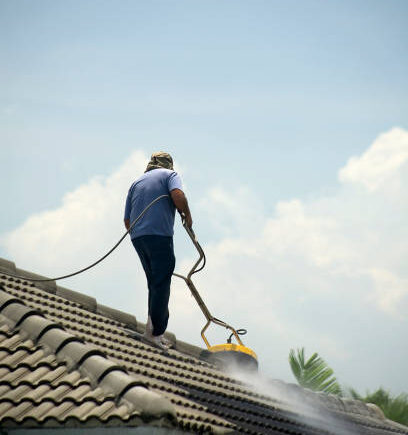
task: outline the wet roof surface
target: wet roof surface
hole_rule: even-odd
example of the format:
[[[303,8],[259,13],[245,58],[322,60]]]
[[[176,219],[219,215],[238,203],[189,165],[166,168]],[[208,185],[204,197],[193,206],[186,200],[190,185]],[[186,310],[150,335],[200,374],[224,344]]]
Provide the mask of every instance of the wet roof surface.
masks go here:
[[[94,299],[58,286],[53,283],[41,286],[1,274],[1,269],[10,270],[10,263],[2,261],[0,268],[0,427],[25,426],[29,427],[82,426],[135,426],[148,424],[168,427],[190,432],[235,432],[253,434],[374,434],[408,433],[408,429],[383,419],[377,410],[357,401],[309,392],[291,384],[265,380],[270,387],[271,395],[259,394],[240,381],[229,376],[214,365],[200,358],[201,349],[179,341],[171,334],[167,335],[176,345],[167,353],[129,336],[125,329],[142,332],[145,326],[132,316],[97,304]]]

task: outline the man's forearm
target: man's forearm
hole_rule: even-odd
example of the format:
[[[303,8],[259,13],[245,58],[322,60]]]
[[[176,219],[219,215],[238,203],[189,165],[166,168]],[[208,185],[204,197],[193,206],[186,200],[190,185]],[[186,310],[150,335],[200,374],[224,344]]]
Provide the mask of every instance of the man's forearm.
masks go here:
[[[186,221],[187,226],[191,228],[192,226],[192,219],[187,199],[183,192],[179,189],[175,189],[170,192],[171,196],[172,199],[176,207],[180,214],[184,215],[184,217]]]
[[[183,198],[179,203],[178,207],[177,205],[176,207],[180,213],[184,214],[186,216],[191,216],[191,215],[187,200],[186,198]]]

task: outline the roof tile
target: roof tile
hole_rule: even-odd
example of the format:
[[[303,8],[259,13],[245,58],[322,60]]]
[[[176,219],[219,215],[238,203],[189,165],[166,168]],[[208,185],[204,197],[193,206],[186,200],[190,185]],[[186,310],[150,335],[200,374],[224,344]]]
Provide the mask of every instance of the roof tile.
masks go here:
[[[233,431],[244,433],[321,435],[332,433],[328,415],[336,422],[345,423],[355,432],[372,435],[396,433],[397,429],[388,420],[382,420],[365,404],[346,403],[336,397],[307,392],[302,388],[276,381],[270,382],[272,390],[279,393],[276,398],[259,394],[203,359],[205,352],[170,335],[176,346],[166,354],[128,335],[126,329],[143,331],[144,325],[137,322],[134,316],[99,305],[92,298],[58,287],[53,294],[23,280],[13,279],[0,275],[4,290],[0,292],[0,306],[26,305],[29,310],[41,310],[46,318],[20,307],[6,310],[7,317],[0,315],[0,422],[7,424],[32,425],[51,427],[76,425],[140,425],[144,419],[152,418],[159,424],[173,425],[176,420],[180,430],[221,433]],[[300,396],[307,407],[295,408],[277,397],[290,397],[291,394]],[[311,408],[321,410],[319,417],[310,412]],[[27,317],[16,327],[20,314]],[[11,418],[11,411],[18,409],[19,414]]]
[[[2,315],[6,318],[6,322],[8,322],[12,327],[16,327],[26,318],[37,313],[37,310],[33,309],[21,304],[21,302],[13,302],[2,308]]]
[[[100,350],[81,342],[79,338],[61,329],[46,329],[53,324],[52,320],[44,321],[39,314],[31,315],[21,322],[19,321],[34,310],[9,297],[4,297],[4,292],[0,291],[4,303],[0,320],[1,392],[0,401],[1,419],[9,423],[24,424],[33,419],[40,424],[51,421],[54,416],[59,422],[72,416],[81,421],[96,417],[102,421],[115,416],[129,420],[133,414],[151,419],[164,417],[170,422],[176,418],[176,411],[168,400],[154,392],[150,392],[143,387],[138,386],[141,383],[125,373],[125,369],[114,362],[108,360]],[[152,407],[147,406],[149,402],[156,404]],[[100,381],[109,376],[110,381]],[[116,388],[120,379],[120,391]],[[128,392],[126,399],[120,397]],[[31,335],[34,340],[26,339]],[[137,391],[131,391],[137,385]],[[36,337],[40,338],[35,345]]]
[[[22,335],[26,334],[29,337],[34,341],[37,341],[46,332],[50,329],[57,328],[63,329],[62,327],[51,320],[47,319],[40,315],[33,315],[26,318],[22,323]]]
[[[57,286],[56,291],[56,295],[63,298],[76,302],[87,309],[92,312],[96,312],[97,304],[95,298],[74,291],[63,287]]]
[[[13,303],[18,303],[22,304],[20,300],[12,295],[3,291],[1,292],[0,293],[0,313],[8,304]]]
[[[103,360],[107,361],[104,354],[101,350],[94,346],[77,341],[72,341],[62,347],[58,353],[57,358],[64,361],[67,365],[68,370],[79,367],[85,362],[92,356],[97,355],[103,356]],[[97,379],[100,377],[98,375]]]
[[[125,369],[114,362],[99,355],[92,355],[86,359],[80,368],[81,373],[89,377],[94,385],[99,384],[107,375],[113,371],[125,372]],[[130,377],[126,376],[124,381],[125,385],[129,385],[129,378]]]
[[[119,322],[123,323],[136,330],[137,326],[137,322],[135,316],[107,306],[98,303],[97,308],[97,313],[110,318]]]
[[[67,332],[65,330],[53,328],[47,331],[39,340],[39,344],[43,346],[51,352],[56,354],[65,346],[69,343],[76,342],[82,342],[79,338],[74,335]]]

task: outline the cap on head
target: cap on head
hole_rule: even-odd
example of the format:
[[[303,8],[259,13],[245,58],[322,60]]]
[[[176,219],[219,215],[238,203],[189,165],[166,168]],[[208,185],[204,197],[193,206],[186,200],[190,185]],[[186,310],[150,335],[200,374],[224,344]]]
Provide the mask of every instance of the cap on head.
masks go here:
[[[173,160],[170,154],[169,154],[165,152],[156,152],[152,154],[151,159],[146,168],[145,172],[147,172],[154,169],[163,168],[173,170]]]

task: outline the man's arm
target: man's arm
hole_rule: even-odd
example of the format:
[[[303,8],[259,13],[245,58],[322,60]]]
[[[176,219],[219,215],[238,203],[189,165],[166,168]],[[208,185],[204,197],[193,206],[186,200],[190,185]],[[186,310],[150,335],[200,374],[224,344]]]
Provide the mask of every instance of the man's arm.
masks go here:
[[[124,223],[127,230],[129,230],[130,224],[130,220],[128,219],[124,219]]]
[[[193,223],[186,196],[185,195],[183,191],[179,189],[173,189],[170,193],[172,199],[175,206],[180,214],[184,215],[185,220],[188,227],[191,228]]]
[[[130,188],[126,199],[126,200],[124,216],[124,224],[127,230],[129,230],[130,224],[130,220],[131,202],[131,190]]]

